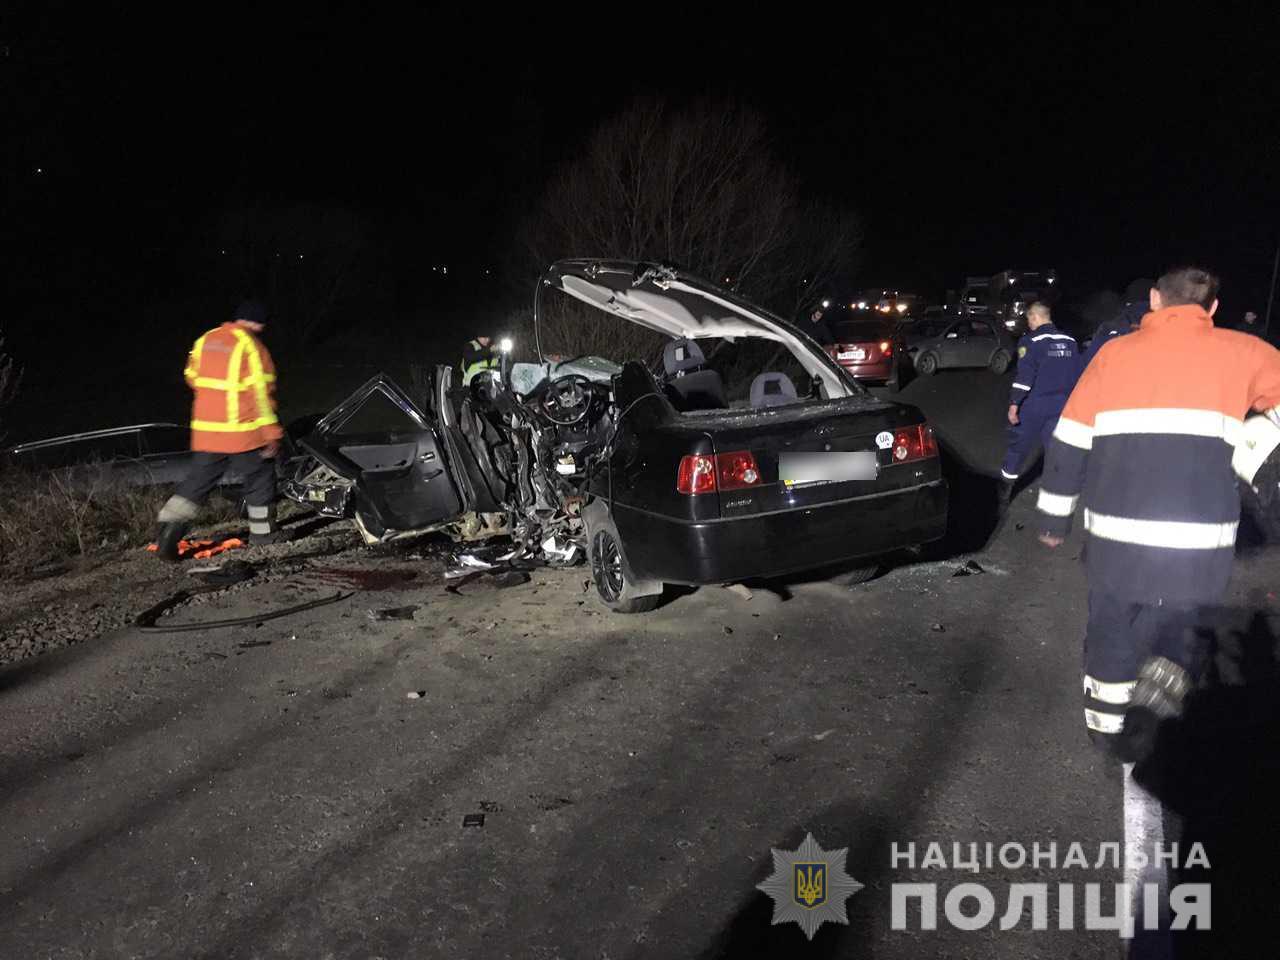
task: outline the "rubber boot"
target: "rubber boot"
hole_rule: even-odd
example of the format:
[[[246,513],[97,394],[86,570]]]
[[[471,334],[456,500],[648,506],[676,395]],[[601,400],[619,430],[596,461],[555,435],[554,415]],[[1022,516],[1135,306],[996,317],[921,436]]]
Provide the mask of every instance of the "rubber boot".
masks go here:
[[[157,536],[157,556],[167,562],[176,563],[180,560],[179,549],[179,543],[185,536],[189,525],[183,521],[170,521],[161,524]]]
[[[1126,761],[1139,762],[1147,758],[1154,749],[1160,725],[1167,721],[1175,720],[1182,715],[1185,700],[1192,687],[1190,675],[1182,666],[1164,657],[1156,656],[1148,659],[1141,665],[1133,697],[1126,712],[1123,730],[1119,738],[1119,755]]]

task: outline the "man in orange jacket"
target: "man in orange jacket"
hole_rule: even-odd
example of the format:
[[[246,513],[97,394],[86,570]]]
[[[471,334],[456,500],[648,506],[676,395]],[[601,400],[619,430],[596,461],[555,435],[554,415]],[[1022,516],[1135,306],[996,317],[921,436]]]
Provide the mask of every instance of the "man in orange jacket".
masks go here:
[[[283,433],[276,414],[275,397],[276,372],[271,356],[257,336],[266,328],[266,314],[262,304],[250,300],[239,305],[231,321],[205,333],[192,345],[184,375],[194,394],[190,444],[194,453],[189,473],[159,513],[158,557],[172,562],[179,559],[178,545],[203,503],[229,467],[242,477],[250,524],[250,544],[275,542],[277,536],[274,514],[275,485],[274,462]]]
[[[1126,760],[1136,760],[1149,747],[1156,722],[1178,716],[1206,661],[1198,621],[1202,609],[1222,603],[1232,568],[1241,503],[1232,464],[1250,412],[1259,412],[1280,423],[1280,351],[1255,337],[1214,326],[1219,278],[1195,266],[1169,270],[1154,284],[1140,329],[1107,342],[1090,363],[1071,394],[1052,434],[1038,500],[1040,540],[1051,548],[1062,545],[1079,504],[1087,537],[1084,555],[1089,591],[1089,613],[1085,636],[1083,690],[1085,724],[1093,741]]]

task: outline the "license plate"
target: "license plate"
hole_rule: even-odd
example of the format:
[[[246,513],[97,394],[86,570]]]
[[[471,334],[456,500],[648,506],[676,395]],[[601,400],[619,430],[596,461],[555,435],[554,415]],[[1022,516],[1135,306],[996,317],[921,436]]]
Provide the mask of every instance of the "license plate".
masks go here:
[[[779,461],[779,475],[784,487],[789,489],[860,480],[873,480],[879,475],[876,452],[862,451],[858,452],[837,452],[781,454]]]
[[[866,352],[862,349],[856,349],[852,350],[838,352],[838,360],[851,360],[860,361],[866,359]]]

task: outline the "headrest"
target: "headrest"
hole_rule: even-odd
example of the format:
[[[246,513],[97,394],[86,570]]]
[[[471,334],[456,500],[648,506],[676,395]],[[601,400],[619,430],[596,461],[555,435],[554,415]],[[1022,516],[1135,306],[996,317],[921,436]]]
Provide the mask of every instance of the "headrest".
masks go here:
[[[699,369],[705,364],[705,357],[699,346],[694,341],[687,339],[677,339],[668,342],[664,347],[663,356],[664,368],[668,376]]]
[[[798,397],[794,384],[785,374],[774,372],[766,372],[755,377],[750,388],[750,403],[753,408],[785,404],[796,401]]]

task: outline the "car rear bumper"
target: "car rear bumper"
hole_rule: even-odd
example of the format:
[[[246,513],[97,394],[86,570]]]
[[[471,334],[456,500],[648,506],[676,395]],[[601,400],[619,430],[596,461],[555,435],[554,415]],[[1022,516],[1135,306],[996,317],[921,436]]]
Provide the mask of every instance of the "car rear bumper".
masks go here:
[[[942,479],[916,487],[803,509],[698,523],[677,520],[614,504],[613,517],[631,573],[637,578],[696,585],[778,576],[858,558],[875,556],[942,538],[947,525],[947,485]]]
[[[856,379],[881,380],[888,380],[893,374],[893,360],[883,360],[870,363],[862,363],[850,361],[837,361],[842,368]]]

